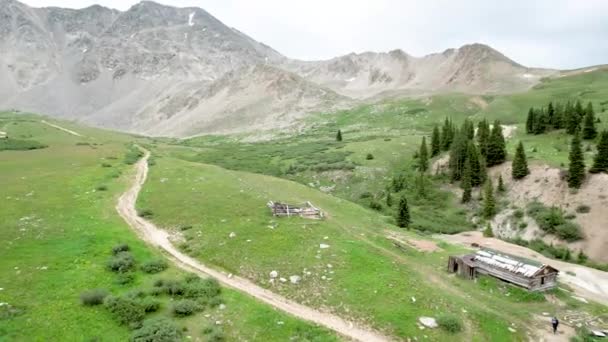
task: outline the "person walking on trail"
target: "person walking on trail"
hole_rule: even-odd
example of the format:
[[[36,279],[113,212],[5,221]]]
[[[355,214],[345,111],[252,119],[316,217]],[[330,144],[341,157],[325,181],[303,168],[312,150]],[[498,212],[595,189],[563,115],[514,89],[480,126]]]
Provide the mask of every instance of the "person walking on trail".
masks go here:
[[[555,317],[553,317],[551,321],[553,330],[553,333],[556,334],[557,332],[557,328],[559,324],[559,320]]]

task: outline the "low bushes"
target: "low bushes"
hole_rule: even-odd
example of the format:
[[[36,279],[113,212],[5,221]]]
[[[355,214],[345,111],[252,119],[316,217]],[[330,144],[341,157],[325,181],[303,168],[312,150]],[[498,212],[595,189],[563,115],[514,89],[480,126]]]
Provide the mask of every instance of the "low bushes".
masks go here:
[[[224,332],[223,332],[222,328],[216,325],[210,325],[206,327],[202,331],[206,338],[206,341],[213,342],[221,342],[225,340]]]
[[[182,317],[189,316],[202,310],[204,308],[200,304],[193,300],[189,299],[185,299],[174,302],[171,307],[171,311],[174,316]]]
[[[80,296],[80,298],[82,305],[89,306],[94,306],[103,304],[104,300],[108,295],[108,291],[101,289],[92,289],[94,290],[90,290],[83,292]]]
[[[31,140],[18,140],[10,138],[8,139],[0,139],[0,151],[6,150],[25,151],[29,150],[42,149],[48,147],[47,145]]]
[[[579,226],[576,224],[567,220],[562,210],[556,207],[547,208],[542,204],[538,202],[533,202],[528,205],[528,213],[538,224],[542,230],[548,233],[553,234],[566,241],[573,241],[580,240],[582,237]]]
[[[105,185],[100,185],[96,187],[96,191],[107,191],[108,189],[109,188]]]
[[[125,154],[124,159],[124,163],[128,165],[132,165],[136,163],[142,156],[143,158],[143,153],[140,149],[135,146],[131,145]]]
[[[121,244],[114,246],[112,249],[112,254],[115,255],[116,255],[121,252],[125,252],[130,250],[130,247],[126,244]]]
[[[168,268],[168,264],[165,260],[161,259],[154,259],[144,262],[141,266],[141,270],[146,273],[151,274],[159,273],[167,269]]]
[[[437,317],[437,322],[439,327],[446,331],[450,333],[457,333],[463,330],[463,324],[461,320],[458,316],[451,314],[443,314]]]
[[[135,327],[139,325],[145,316],[145,309],[143,305],[134,298],[124,297],[110,296],[105,299],[104,304],[105,308],[111,313],[119,324]]]
[[[174,342],[181,341],[181,332],[175,324],[166,318],[153,318],[144,321],[141,328],[134,331],[131,338],[131,341],[136,342]]]
[[[579,213],[589,213],[591,209],[588,205],[580,205],[576,208],[576,212]]]
[[[120,273],[124,273],[132,270],[135,266],[135,261],[131,253],[124,251],[126,252],[120,252],[112,257],[107,264],[108,269],[114,272]]]
[[[139,210],[138,211],[138,216],[142,217],[143,218],[150,218],[154,215],[152,210],[148,209],[141,209]]]

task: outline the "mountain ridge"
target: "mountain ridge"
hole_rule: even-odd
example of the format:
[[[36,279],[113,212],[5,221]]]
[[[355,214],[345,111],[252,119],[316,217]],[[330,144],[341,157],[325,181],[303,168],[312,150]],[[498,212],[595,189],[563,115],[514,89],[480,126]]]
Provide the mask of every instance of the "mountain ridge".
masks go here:
[[[456,91],[476,94],[513,92],[527,89],[538,83],[541,78],[558,72],[554,70],[524,67],[487,45],[471,44],[420,57],[414,57],[399,49],[386,52],[353,53],[322,61],[302,61],[291,59],[236,29],[227,26],[205,10],[197,7],[178,8],[144,0],[124,12],[96,5],[80,9],[66,9],[55,7],[33,8],[14,0],[0,0],[0,48],[0,76],[8,81],[0,86],[0,106],[44,113],[66,119],[81,121],[98,126],[138,133],[179,136],[209,133],[237,132],[288,127],[309,112],[321,111],[343,107],[361,100],[408,92],[431,93]],[[255,82],[260,79],[267,81],[273,76],[288,79],[295,74],[290,87],[264,92]],[[218,124],[225,116],[230,125]],[[173,121],[177,118],[182,118],[179,128]],[[251,121],[268,125],[251,125]],[[215,96],[222,92],[231,96]],[[257,93],[257,101],[249,97]],[[258,65],[272,67],[255,69]],[[188,95],[196,98],[184,101]]]

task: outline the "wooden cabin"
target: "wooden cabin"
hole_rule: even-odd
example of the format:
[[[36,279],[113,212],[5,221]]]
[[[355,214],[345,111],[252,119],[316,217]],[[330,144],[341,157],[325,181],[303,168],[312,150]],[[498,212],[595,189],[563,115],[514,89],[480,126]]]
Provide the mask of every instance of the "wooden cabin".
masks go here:
[[[271,210],[273,216],[277,216],[281,217],[285,216],[289,217],[294,216],[299,216],[304,218],[315,219],[320,219],[324,216],[320,209],[315,207],[311,202],[307,202],[301,205],[294,205],[277,202],[270,201],[267,205]]]
[[[490,250],[480,250],[475,253],[461,256],[450,256],[448,262],[448,272],[455,273],[468,279],[474,279],[480,274],[485,274],[527,289],[531,291],[542,291],[551,289],[557,286],[557,276],[559,271],[551,266],[520,258]]]

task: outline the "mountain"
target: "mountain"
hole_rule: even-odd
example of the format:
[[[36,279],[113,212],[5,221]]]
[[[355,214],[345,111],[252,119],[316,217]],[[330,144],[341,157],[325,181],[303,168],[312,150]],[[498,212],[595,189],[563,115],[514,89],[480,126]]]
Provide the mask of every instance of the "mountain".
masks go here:
[[[514,62],[488,46],[475,44],[422,57],[413,57],[400,50],[384,53],[351,54],[325,61],[310,62],[291,60],[271,48],[224,24],[201,8],[177,8],[144,1],[123,12],[96,5],[78,10],[58,8],[32,8],[14,0],[0,0],[0,107],[33,111],[104,127],[140,133],[173,136],[183,136],[201,133],[222,133],[287,127],[308,112],[341,108],[363,98],[405,93],[456,91],[475,93],[509,92],[528,88],[537,83],[541,77],[553,74],[551,70],[529,69]]]

